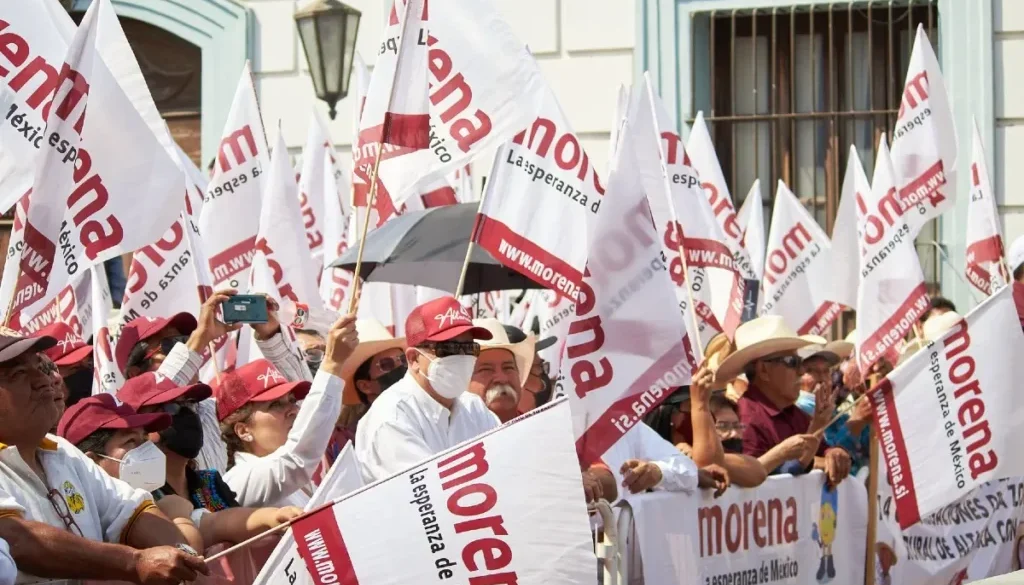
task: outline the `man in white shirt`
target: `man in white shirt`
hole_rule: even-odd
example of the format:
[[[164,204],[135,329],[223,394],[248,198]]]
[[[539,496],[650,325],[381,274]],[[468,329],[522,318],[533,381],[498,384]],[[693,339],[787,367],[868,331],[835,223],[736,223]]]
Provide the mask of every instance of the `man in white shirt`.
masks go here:
[[[467,392],[481,347],[474,340],[489,340],[493,336],[488,330],[474,325],[468,311],[454,297],[446,296],[428,302],[415,308],[406,320],[408,373],[380,396],[359,423],[355,443],[356,455],[364,482],[369,483],[392,476],[442,451],[497,427],[500,423],[479,397]]]
[[[146,584],[172,584],[196,579],[197,572],[208,573],[204,563],[173,524],[157,510],[150,495],[108,475],[65,440],[48,433],[59,416],[58,404],[60,378],[53,377],[53,364],[38,354],[57,343],[52,337],[25,338],[6,328],[0,330],[0,538],[9,544],[12,556],[27,580],[32,575],[43,578],[120,580]]]

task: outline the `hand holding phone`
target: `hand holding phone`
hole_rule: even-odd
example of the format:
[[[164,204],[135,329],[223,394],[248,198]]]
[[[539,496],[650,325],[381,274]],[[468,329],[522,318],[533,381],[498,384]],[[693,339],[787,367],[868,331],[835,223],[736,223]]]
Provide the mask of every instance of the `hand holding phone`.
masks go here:
[[[266,297],[259,295],[233,295],[223,302],[221,307],[224,323],[230,324],[235,323],[267,323],[269,318]]]

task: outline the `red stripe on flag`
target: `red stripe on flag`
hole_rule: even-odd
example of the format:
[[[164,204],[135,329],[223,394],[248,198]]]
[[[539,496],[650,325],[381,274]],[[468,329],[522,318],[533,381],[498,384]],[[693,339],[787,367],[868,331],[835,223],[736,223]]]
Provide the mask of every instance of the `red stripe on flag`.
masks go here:
[[[925,284],[921,282],[907,297],[897,310],[875,331],[871,333],[861,345],[861,347],[873,351],[876,357],[869,362],[862,359],[860,366],[862,372],[866,372],[874,362],[896,347],[897,342],[901,341],[912,328],[913,324],[927,311],[929,306]],[[901,321],[907,322],[906,328],[900,325]]]
[[[629,389],[588,427],[576,442],[577,453],[582,465],[586,467],[598,461],[610,447],[614,445],[630,428],[637,424],[645,424],[642,419],[655,408],[679,386],[689,384],[694,369],[690,357],[690,351],[684,341],[663,355],[632,383]],[[688,372],[680,368],[687,368]]]
[[[896,513],[899,524],[904,529],[920,521],[920,515],[912,472],[906,446],[894,401],[892,382],[888,379],[884,379],[870,393],[873,416],[877,426],[880,455],[885,461],[888,481],[892,488],[896,505]]]
[[[394,145],[421,150],[429,147],[430,121],[428,114],[421,114],[413,115],[388,112],[385,115],[384,127],[385,127],[383,142]]]
[[[827,301],[820,306],[817,310],[797,331],[799,335],[821,335],[836,319],[843,309],[842,305],[831,301]]]
[[[358,585],[358,579],[354,570],[347,548],[340,531],[333,507],[328,507],[292,524],[293,535],[299,553],[306,565],[308,573],[316,585]]]
[[[571,300],[575,300],[573,293],[579,289],[583,280],[583,275],[564,261],[543,249],[531,241],[513,231],[500,221],[479,213],[477,217],[474,241],[481,247],[488,251],[498,261],[540,284]]]

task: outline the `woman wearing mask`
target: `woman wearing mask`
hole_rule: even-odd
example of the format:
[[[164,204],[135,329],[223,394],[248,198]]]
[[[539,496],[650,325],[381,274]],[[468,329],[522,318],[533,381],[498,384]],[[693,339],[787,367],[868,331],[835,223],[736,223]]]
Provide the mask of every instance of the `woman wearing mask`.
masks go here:
[[[63,396],[65,408],[69,408],[81,400],[92,395],[94,378],[92,357],[93,353],[93,347],[87,344],[66,324],[62,322],[56,322],[38,331],[38,335],[42,335],[52,337],[58,340],[57,345],[44,352],[57,367],[63,382]]]
[[[313,382],[288,382],[267,360],[258,360],[224,376],[217,390],[217,410],[223,439],[228,448],[228,470],[224,478],[244,506],[304,506],[312,494],[312,477],[321,461],[340,411],[343,387],[341,365],[349,358],[358,339],[353,315],[338,320],[329,333],[326,354]]]
[[[167,459],[163,451],[147,438],[169,430],[173,418],[164,412],[141,414],[125,404],[119,405],[110,394],[100,394],[83,400],[66,411],[59,424],[59,435],[65,438],[95,462],[109,475],[141,490],[156,491],[166,483]],[[235,507],[225,508],[215,513],[207,513],[207,509],[195,509],[190,501],[175,495],[167,495],[156,501],[160,510],[172,520],[194,549],[201,551],[209,544],[224,542],[239,542],[274,527],[300,514],[301,510],[294,508],[274,508],[254,509]]]

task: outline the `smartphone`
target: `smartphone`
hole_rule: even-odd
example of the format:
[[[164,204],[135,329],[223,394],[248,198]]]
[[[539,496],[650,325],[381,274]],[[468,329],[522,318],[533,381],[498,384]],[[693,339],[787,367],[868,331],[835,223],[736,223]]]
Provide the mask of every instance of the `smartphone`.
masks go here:
[[[235,295],[228,298],[222,305],[223,319],[225,323],[268,323],[267,301],[263,295]]]

